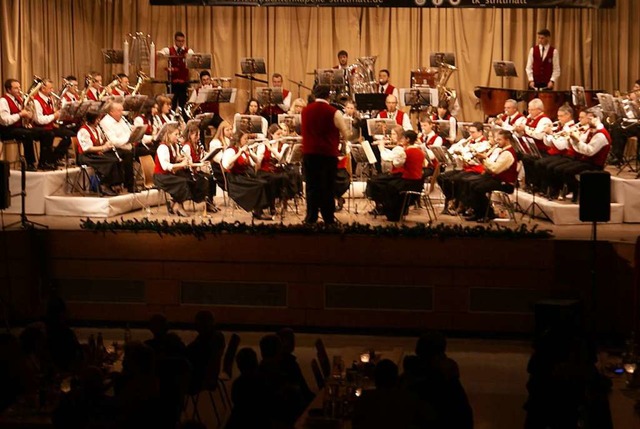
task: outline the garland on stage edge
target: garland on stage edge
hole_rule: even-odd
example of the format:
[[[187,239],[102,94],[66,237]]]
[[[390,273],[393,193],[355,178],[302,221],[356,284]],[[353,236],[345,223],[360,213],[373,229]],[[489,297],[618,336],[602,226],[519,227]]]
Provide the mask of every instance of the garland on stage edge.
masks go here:
[[[380,237],[421,238],[425,239],[472,238],[527,239],[543,239],[552,237],[551,230],[538,230],[535,224],[530,230],[525,223],[513,228],[492,223],[487,226],[479,225],[475,226],[451,225],[441,224],[435,225],[419,223],[414,226],[392,224],[384,226],[375,226],[360,223],[340,224],[328,227],[321,224],[312,225],[300,224],[289,225],[279,224],[249,224],[238,222],[231,223],[223,222],[179,222],[174,221],[141,219],[106,221],[96,221],[88,218],[81,221],[81,229],[97,232],[108,233],[115,233],[120,231],[131,232],[153,232],[163,236],[193,236],[199,239],[206,239],[208,235],[232,234],[265,235],[276,235],[280,234],[295,235],[308,235],[317,234],[346,236],[351,235]]]

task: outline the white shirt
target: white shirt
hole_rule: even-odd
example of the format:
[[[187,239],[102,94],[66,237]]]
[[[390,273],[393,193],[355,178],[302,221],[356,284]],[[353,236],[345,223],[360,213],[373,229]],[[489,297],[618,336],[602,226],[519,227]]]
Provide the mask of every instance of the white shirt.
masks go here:
[[[158,148],[156,154],[159,161],[160,165],[163,170],[171,172],[175,165],[170,162],[172,152],[174,155],[177,155],[174,148],[164,144],[160,144]]]
[[[555,83],[561,74],[561,70],[560,66],[558,49],[554,47],[553,60],[553,68],[551,77],[550,81]],[[527,62],[526,68],[526,72],[529,82],[534,81],[533,72],[533,49],[541,49],[542,45],[536,45],[530,49]],[[549,51],[550,45],[544,45],[544,53],[541,59],[544,61]]]
[[[288,112],[290,108],[291,103],[292,93],[293,92],[289,91],[286,97],[283,97],[283,102],[280,104],[278,104],[278,107],[285,112]],[[283,90],[283,94],[284,92],[284,88],[282,88]]]
[[[213,163],[220,163],[222,159],[223,155],[223,151],[224,147],[228,147],[229,143],[225,145],[218,139],[212,139],[210,143],[209,144],[209,153],[214,152],[212,151],[218,150],[217,154],[215,155],[211,161]]]
[[[84,128],[80,128],[78,132],[77,131],[77,136],[78,142],[84,152],[89,151],[94,145],[89,132]],[[90,127],[97,137],[97,144],[102,146],[103,137],[101,132],[99,128]]]
[[[33,121],[35,124],[43,126],[52,123],[54,120],[54,114],[48,115],[44,115],[42,105],[37,100],[33,100],[33,103],[35,112]],[[46,104],[50,101],[53,103],[50,98],[39,92],[38,96],[39,95]]]
[[[525,135],[534,139],[539,140],[543,140],[546,135],[545,131],[546,127],[552,125],[551,119],[547,117],[544,117],[539,120],[537,125],[535,128],[527,126],[525,126]],[[543,113],[539,114],[542,115]]]
[[[494,174],[498,174],[505,171],[515,162],[515,158],[513,156],[510,151],[506,150],[509,146],[505,148],[495,148],[492,152],[489,157],[484,160],[483,163],[487,171]]]
[[[155,128],[152,123],[152,135],[148,135],[146,134],[143,136],[142,143],[143,144],[145,145],[153,142],[154,138],[154,135],[157,130]],[[133,125],[136,126],[145,126],[148,124],[145,124],[144,120],[141,116],[137,116],[134,118]]]
[[[380,145],[380,155],[382,161],[392,162],[394,167],[400,167],[404,165],[406,161],[406,153],[403,147],[399,145],[395,146],[392,150],[388,149],[382,145]]]
[[[224,170],[230,170],[234,166],[235,162],[236,153],[233,148],[229,147],[223,152],[221,164]],[[247,153],[246,157],[249,159],[250,165],[254,165],[253,160]],[[243,155],[238,155],[241,156]]]
[[[132,149],[132,145],[128,142],[131,134],[131,130],[128,124],[122,118],[120,121],[116,121],[113,117],[108,114],[99,122],[105,134],[107,141],[111,142],[113,146],[119,149],[130,150]]]
[[[568,137],[564,136],[556,135],[552,134],[550,135],[546,134],[544,138],[544,144],[549,147],[555,146],[559,150],[566,150],[569,144],[568,141]],[[570,129],[575,123],[572,119],[562,127],[562,131],[569,131]]]
[[[596,154],[604,147],[609,144],[608,139],[601,133],[594,134],[589,143],[586,143],[587,137],[592,133],[596,131],[591,130],[590,131],[581,135],[577,143],[572,139],[570,140],[574,149],[579,153],[588,156],[592,156]],[[604,128],[601,124],[598,129]]]
[[[386,90],[389,85],[389,83],[387,83],[387,84],[379,86],[379,92],[381,93],[385,93]],[[394,88],[391,94],[395,96],[398,101],[399,99],[399,92],[397,87],[394,87]]]
[[[10,126],[16,123],[21,120],[19,113],[11,114],[8,102],[3,96],[0,100],[0,126]],[[7,94],[20,109],[22,105],[22,102],[18,102],[11,94]]]
[[[439,147],[443,145],[443,141],[442,137],[438,135],[435,139],[433,144],[429,146]],[[432,130],[431,132],[424,137],[424,144],[427,145],[427,144],[436,133]]]
[[[516,126],[520,125],[524,125],[526,121],[526,117],[522,116],[516,120],[513,119],[520,113],[518,112],[517,112],[512,115],[508,117],[506,121],[503,121],[502,125],[499,127],[501,128],[508,131],[513,131]]]

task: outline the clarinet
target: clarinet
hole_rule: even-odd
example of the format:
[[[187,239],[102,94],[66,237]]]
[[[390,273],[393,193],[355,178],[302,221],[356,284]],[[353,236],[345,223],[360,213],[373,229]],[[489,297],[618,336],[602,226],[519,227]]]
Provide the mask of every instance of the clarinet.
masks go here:
[[[115,146],[111,148],[112,149],[116,156],[119,162],[122,162],[122,159],[119,154]],[[100,130],[105,139],[108,141],[107,135],[106,134],[100,124],[98,122],[98,127]]]
[[[187,158],[186,154],[182,152],[184,146],[178,141],[177,143],[178,147],[178,153],[188,159],[188,164],[192,163],[191,162],[189,158]],[[196,177],[194,172],[192,168],[189,165],[186,167],[189,172],[191,176],[191,178],[194,182],[196,181]]]

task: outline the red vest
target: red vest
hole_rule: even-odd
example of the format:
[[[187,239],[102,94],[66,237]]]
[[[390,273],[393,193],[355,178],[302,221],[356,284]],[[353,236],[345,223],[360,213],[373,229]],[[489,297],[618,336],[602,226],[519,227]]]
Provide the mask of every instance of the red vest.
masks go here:
[[[545,114],[541,114],[536,118],[527,118],[526,126],[533,128],[536,128],[540,120],[544,118],[548,118]],[[528,137],[530,138],[534,141],[536,146],[541,153],[546,153],[548,152],[548,148],[543,141],[538,139],[533,139],[532,137]]]
[[[10,113],[11,114],[18,114],[22,111],[22,106],[16,104],[12,98],[5,94],[3,97],[7,102],[9,107]],[[22,123],[21,119],[20,119],[13,124],[8,126],[9,127],[20,128],[22,127]]]
[[[42,109],[43,115],[53,115],[54,113],[53,103],[49,97],[49,103],[45,102],[38,92],[38,94],[32,98],[41,105]],[[34,123],[34,126],[48,130],[52,130],[54,127],[54,121],[51,121],[50,123],[42,125]]]
[[[156,154],[154,158],[154,175],[157,174],[173,174],[171,171],[167,171],[163,169],[160,163],[157,153]],[[170,147],[165,143],[163,142],[159,144],[165,146],[169,149],[170,159],[170,163],[172,164],[176,163],[176,158],[173,152]]]
[[[502,182],[513,184],[517,181],[518,172],[517,171],[517,167],[518,163],[517,158],[517,154],[512,146],[508,146],[507,148],[503,149],[503,151],[509,151],[512,155],[514,160],[510,166],[505,171],[493,176]]]
[[[196,163],[200,162],[200,157],[198,152],[191,142],[188,141],[184,143],[189,146],[191,155],[192,162]]]
[[[402,125],[403,124],[404,112],[397,109],[395,117],[395,120],[398,125]],[[388,118],[388,114],[387,110],[384,110],[380,112],[379,117],[382,118]]]
[[[303,144],[302,148],[303,154],[307,155],[311,154],[338,157],[339,155],[339,143],[340,137],[339,132],[334,123],[334,117],[337,109],[325,102],[320,101],[316,101],[304,108],[301,115]]]
[[[234,164],[229,171],[230,173],[235,174],[244,174],[250,166],[250,161],[246,152],[243,152],[241,156],[237,158]],[[238,153],[239,149],[236,146],[232,147],[235,153]]]
[[[402,178],[408,180],[418,180],[422,179],[424,161],[425,157],[423,151],[419,148],[415,146],[410,146],[405,149],[406,157],[404,168],[402,174]]]
[[[521,113],[519,112],[512,118],[510,117],[505,114],[500,115],[500,119],[504,122],[509,125],[514,125],[516,121],[525,116]]]
[[[86,94],[86,99],[89,100],[94,101],[98,101],[99,91],[98,91],[93,88],[88,88]],[[93,92],[96,91],[96,93]]]
[[[114,87],[112,91],[112,95],[117,96],[125,96],[130,95],[129,91],[127,90],[123,90],[118,87]]]
[[[272,172],[274,171],[274,167],[272,161],[272,157],[271,152],[267,145],[264,145],[264,154],[259,170],[262,171],[268,172]]]
[[[263,114],[268,115],[275,115],[287,113],[288,112],[283,111],[278,105],[267,105],[263,110]],[[283,100],[287,98],[289,91],[283,88],[282,90],[283,94]]]
[[[426,143],[427,146],[432,146],[435,142],[439,136],[437,133],[433,133],[435,134],[430,138],[428,140]]]
[[[146,128],[145,135],[152,135],[153,133],[153,127],[150,121],[147,119],[145,114],[140,114],[139,116],[142,120],[144,125],[146,125]]]
[[[346,156],[343,156],[342,158],[338,160],[337,168],[340,169],[347,169],[347,165],[348,161],[350,158]]]
[[[551,79],[553,68],[553,59],[555,48],[550,45],[546,54],[544,61],[541,56],[539,44],[533,47],[533,74],[534,82],[540,84],[547,84]]]
[[[388,84],[384,92],[384,94],[388,95],[393,94],[393,92],[395,89],[394,85]]]
[[[172,68],[171,73],[171,78],[172,82],[177,83],[185,83],[189,81],[189,70],[187,69],[185,59],[189,48],[185,46],[181,55],[181,58],[171,58],[171,65]],[[170,56],[178,56],[177,50],[173,46],[169,48]]]
[[[85,123],[84,125],[80,127],[80,129],[84,129],[89,133],[93,146],[100,146],[101,144],[100,140],[99,139],[99,135],[87,125]],[[82,147],[82,145],[78,144],[77,148],[79,154],[85,153]],[[98,154],[102,155],[102,151],[97,153]]]
[[[579,160],[592,163],[594,165],[602,168],[605,165],[608,154],[611,148],[611,138],[607,130],[603,128],[595,132],[591,132],[587,138],[586,143],[589,144],[591,140],[595,135],[600,133],[604,135],[608,142],[608,144],[600,149],[598,152],[590,156],[583,155],[579,155]]]
[[[78,101],[77,97],[73,94],[69,92],[66,92],[63,98],[64,100],[65,101],[71,103],[69,102],[74,102]]]

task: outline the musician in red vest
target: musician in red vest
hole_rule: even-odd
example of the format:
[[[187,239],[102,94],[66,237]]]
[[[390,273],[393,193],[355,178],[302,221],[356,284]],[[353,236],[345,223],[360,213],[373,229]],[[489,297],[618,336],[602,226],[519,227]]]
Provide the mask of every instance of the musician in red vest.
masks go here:
[[[527,121],[524,115],[518,111],[517,105],[517,101],[512,99],[505,100],[504,109],[504,113],[497,116],[494,122],[494,124],[503,129],[510,131],[514,129],[516,125],[524,124]]]
[[[282,114],[288,112],[291,105],[291,101],[292,97],[291,92],[284,88],[283,87],[283,76],[279,73],[274,73],[272,76],[272,81],[271,83],[273,88],[281,88],[282,90],[283,102],[276,105],[274,104],[264,106],[263,110],[262,115],[268,120],[269,124],[277,123],[278,119],[277,115]]]
[[[188,217],[183,205],[185,201],[192,198],[191,185],[193,181],[188,172],[189,159],[182,154],[178,145],[178,141],[180,137],[180,131],[177,124],[168,124],[165,129],[155,156],[155,163],[153,180],[155,185],[171,195],[172,201],[167,203],[167,207],[169,214],[176,214],[181,217]]]
[[[395,95],[391,94],[386,97],[385,104],[387,110],[383,110],[378,113],[377,118],[387,118],[394,119],[398,125],[402,126],[404,130],[411,130],[412,128],[410,120],[409,115],[402,111],[397,109],[398,103],[398,99]]]
[[[122,184],[124,176],[122,165],[114,150],[114,146],[105,139],[98,125],[101,118],[99,113],[95,112],[87,112],[85,118],[85,122],[80,128],[77,133],[78,145],[77,149],[78,155],[78,165],[90,165],[96,172],[100,180],[100,191],[101,195],[112,196],[118,195],[111,186]]]
[[[321,212],[325,225],[335,225],[335,216],[334,193],[340,142],[340,134],[346,140],[349,136],[349,131],[345,123],[342,113],[328,102],[331,88],[327,85],[318,85],[313,90],[315,101],[304,108],[301,115],[303,144],[303,161],[307,198],[307,211],[305,219],[305,224],[315,224],[318,220],[318,211]]]
[[[539,98],[535,98],[528,103],[528,110],[529,114],[525,124],[520,124],[515,127],[515,132],[519,135],[522,142],[522,146],[525,152],[521,157],[525,171],[525,181],[528,186],[532,186],[537,180],[535,166],[536,161],[539,157],[533,154],[535,152],[533,148],[529,149],[530,145],[535,145],[542,158],[548,156],[548,148],[544,142],[547,127],[552,126],[552,121],[544,112],[544,104]]]
[[[129,84],[129,77],[124,73],[117,74],[118,84],[112,88],[112,95],[116,96],[120,96],[124,97],[130,95],[130,91]]]
[[[86,89],[86,96],[85,94],[87,100],[95,101],[99,101],[100,97],[100,94],[102,90],[102,75],[97,72],[93,71],[89,73],[89,85]]]
[[[572,202],[576,203],[578,200],[579,182],[576,176],[583,172],[590,171],[600,171],[604,169],[607,157],[611,147],[611,138],[608,132],[597,116],[592,112],[587,112],[587,117],[589,121],[589,128],[588,132],[580,134],[574,132],[570,134],[570,142],[571,146],[576,153],[575,160],[570,163],[567,163],[553,170],[557,172],[567,186],[569,193],[573,193],[572,198]]]
[[[22,91],[20,82],[15,79],[7,79],[4,83],[5,95],[0,98],[0,138],[7,140],[14,139],[22,143],[24,156],[27,164],[26,168],[30,171],[35,171],[35,155],[33,141],[38,139],[38,134],[43,130],[23,127],[23,121],[30,121],[33,116],[33,112],[26,109],[23,105]]]
[[[60,115],[59,111],[55,106],[55,102],[51,95],[53,92],[53,81],[45,78],[39,92],[34,97],[34,109],[35,113],[33,123],[34,127],[45,130],[40,139],[40,153],[39,168],[45,170],[55,170],[57,167],[56,163],[65,156],[71,144],[71,137],[75,137],[76,133],[68,128],[60,127],[57,121]],[[54,149],[53,144],[55,137],[60,137],[61,139],[58,145]]]
[[[186,65],[186,58],[187,54],[192,54],[194,51],[186,46],[186,37],[183,32],[179,31],[174,34],[174,46],[163,48],[160,52],[162,55],[167,56],[169,65],[168,70],[168,89],[170,93],[174,94],[172,101],[172,109],[175,110],[178,105],[184,107],[187,101],[187,91],[189,84],[189,71]]]
[[[383,69],[379,71],[378,79],[379,81],[379,92],[388,95],[393,94],[397,99],[399,96],[398,89],[389,83],[389,79],[390,75],[389,71],[387,69]]]
[[[199,103],[198,98],[201,94],[202,90],[206,91],[214,88],[213,85],[211,75],[208,70],[202,70],[199,75],[200,85],[193,90],[189,98],[188,103],[193,103],[194,106],[197,106],[196,110],[190,110],[196,114],[205,113],[213,113],[213,118],[203,118],[200,123],[201,137],[201,141],[204,145],[204,133],[211,124],[216,129],[223,120],[219,114],[220,103],[211,101]]]
[[[465,198],[465,205],[473,209],[473,214],[465,219],[473,221],[484,221],[489,203],[487,193],[496,190],[498,190],[509,193],[513,192],[518,173],[517,170],[517,160],[515,151],[512,145],[513,137],[510,131],[500,130],[495,137],[497,147],[489,154],[480,153],[476,154],[476,158],[483,160],[484,172],[479,179],[469,183],[469,188]],[[490,210],[487,217],[491,220],[496,215]]]
[[[561,73],[559,55],[558,50],[550,44],[551,33],[548,29],[544,29],[537,32],[537,44],[531,48],[528,57],[526,68],[530,89],[544,89],[553,90]]]

